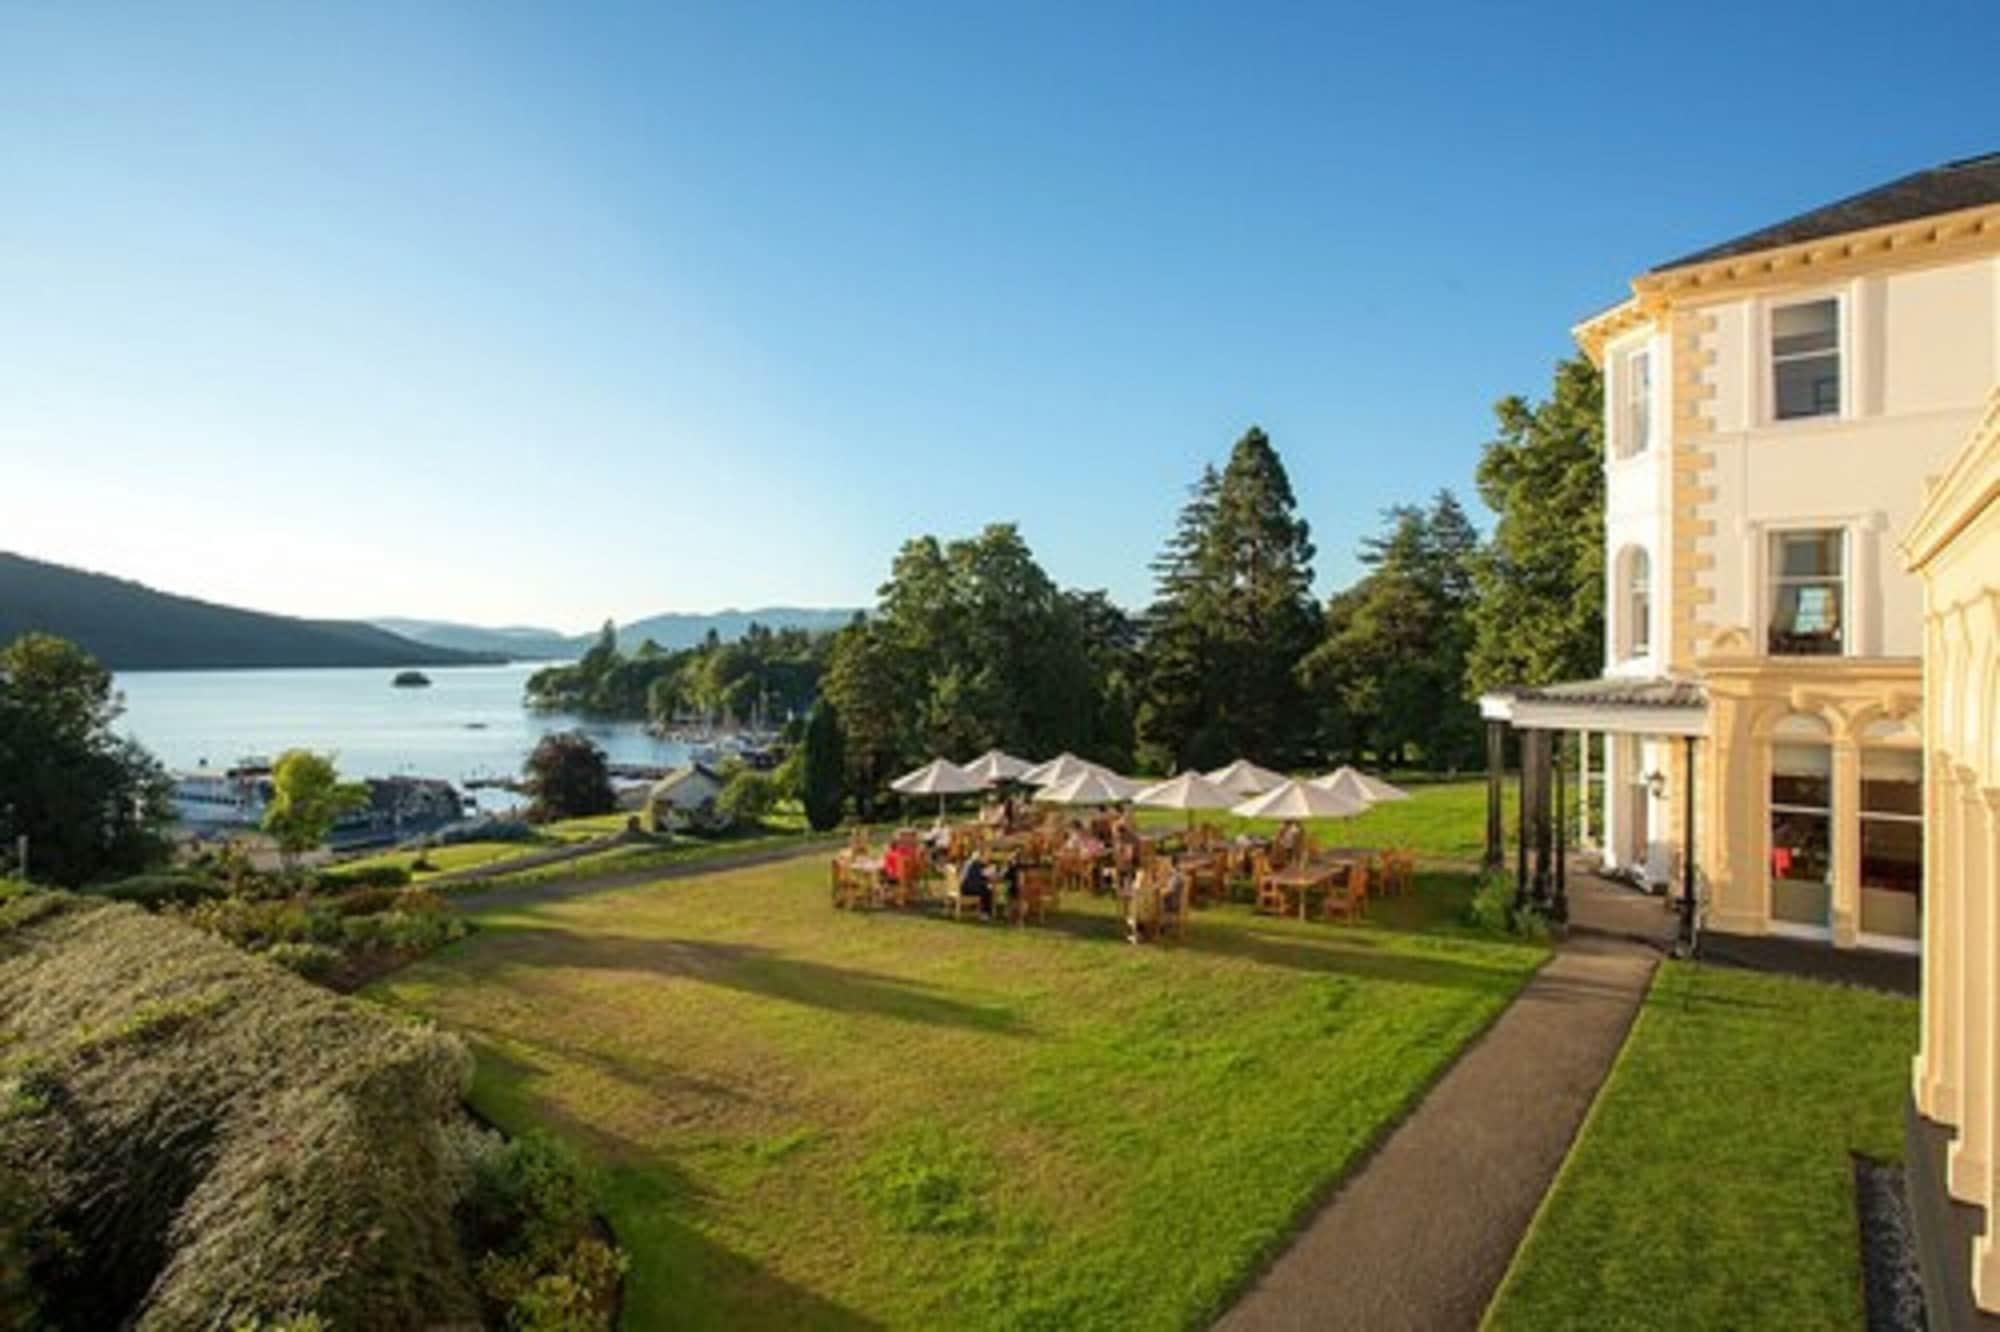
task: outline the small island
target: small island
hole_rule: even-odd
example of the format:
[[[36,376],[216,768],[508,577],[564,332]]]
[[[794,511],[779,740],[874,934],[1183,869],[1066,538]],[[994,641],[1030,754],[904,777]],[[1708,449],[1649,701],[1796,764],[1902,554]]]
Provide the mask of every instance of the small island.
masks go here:
[[[405,670],[395,674],[392,683],[397,688],[412,688],[429,687],[432,682],[423,672],[416,670]]]

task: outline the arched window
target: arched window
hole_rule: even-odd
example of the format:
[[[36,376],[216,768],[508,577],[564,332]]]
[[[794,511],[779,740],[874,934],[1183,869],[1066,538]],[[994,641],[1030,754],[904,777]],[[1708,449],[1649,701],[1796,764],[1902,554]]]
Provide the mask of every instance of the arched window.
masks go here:
[[[1624,622],[1621,637],[1624,658],[1631,659],[1646,656],[1651,649],[1651,572],[1649,555],[1642,547],[1628,547],[1620,554],[1618,600]]]

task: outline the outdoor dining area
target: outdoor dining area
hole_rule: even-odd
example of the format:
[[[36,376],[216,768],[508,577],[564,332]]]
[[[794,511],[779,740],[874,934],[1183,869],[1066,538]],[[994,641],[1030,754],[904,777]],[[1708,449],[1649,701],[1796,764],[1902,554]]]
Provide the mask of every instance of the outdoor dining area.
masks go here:
[[[1365,919],[1369,899],[1411,891],[1414,860],[1405,849],[1319,844],[1308,822],[1352,817],[1383,801],[1408,799],[1406,792],[1348,766],[1316,779],[1292,779],[1243,758],[1206,774],[1190,770],[1158,783],[1132,779],[1069,753],[1036,765],[995,750],[961,766],[941,757],[893,781],[890,789],[910,800],[937,799],[937,818],[928,828],[900,827],[878,846],[860,829],[830,863],[832,906],[846,910],[931,909],[953,918],[1043,924],[1060,911],[1065,895],[1115,898],[1128,937],[1134,944],[1183,937],[1192,911],[1235,901],[1270,915],[1348,924]],[[976,817],[947,818],[948,801],[980,797]],[[1221,811],[1253,825],[1235,834],[1199,816]],[[1158,816],[1141,820],[1138,810],[1184,813],[1182,825]]]

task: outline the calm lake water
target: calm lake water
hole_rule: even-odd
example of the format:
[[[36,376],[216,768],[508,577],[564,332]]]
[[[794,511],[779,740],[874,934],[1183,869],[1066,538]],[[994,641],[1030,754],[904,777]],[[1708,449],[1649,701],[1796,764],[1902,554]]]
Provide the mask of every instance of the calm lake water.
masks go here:
[[[462,781],[475,776],[518,775],[523,760],[543,733],[575,727],[592,737],[614,762],[673,764],[686,760],[686,746],[656,739],[635,723],[605,723],[527,710],[522,704],[523,684],[539,664],[424,669],[433,684],[427,688],[393,688],[393,670],[372,668],[118,673],[115,681],[127,704],[120,728],[141,742],[172,771],[199,765],[226,767],[247,756],[270,758],[293,746],[333,752],[345,777],[412,775]]]

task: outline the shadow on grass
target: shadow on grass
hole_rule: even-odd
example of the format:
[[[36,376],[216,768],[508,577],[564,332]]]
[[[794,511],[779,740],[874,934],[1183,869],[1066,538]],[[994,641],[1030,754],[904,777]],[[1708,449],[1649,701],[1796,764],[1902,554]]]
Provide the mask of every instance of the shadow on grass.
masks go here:
[[[560,930],[522,929],[510,932],[509,964],[653,973],[662,978],[689,980],[835,1012],[866,1015],[1008,1035],[1022,1034],[1027,1030],[1017,1015],[1005,1009],[968,1003],[937,987],[882,974],[798,958],[754,944],[708,940],[572,933]]]
[[[1329,924],[1322,939],[1291,932],[1272,917],[1219,917],[1199,911],[1192,916],[1181,941],[1145,945],[1231,958],[1296,971],[1425,986],[1487,991],[1512,989],[1521,982],[1517,969],[1472,964],[1441,955],[1387,948],[1380,933]],[[1065,912],[1051,918],[1042,928],[1081,939],[1130,947],[1123,922],[1113,916]]]
[[[642,1168],[615,1170],[607,1181],[606,1198],[612,1224],[633,1259],[626,1286],[625,1327],[682,1326],[806,1328],[829,1332],[869,1332],[885,1325],[776,1274],[754,1260],[711,1240],[695,1223],[702,1204],[672,1164],[655,1157]]]

